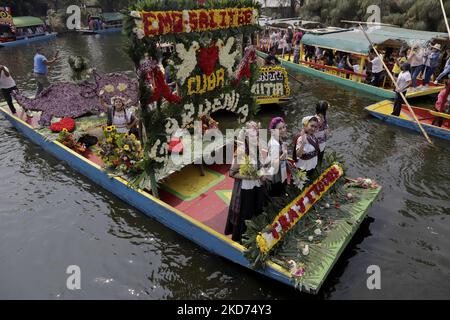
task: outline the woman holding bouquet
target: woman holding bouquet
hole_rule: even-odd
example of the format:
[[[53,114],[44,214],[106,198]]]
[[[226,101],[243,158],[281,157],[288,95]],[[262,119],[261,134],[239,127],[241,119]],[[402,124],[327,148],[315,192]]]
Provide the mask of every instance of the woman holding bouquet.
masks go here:
[[[307,172],[308,179],[311,179],[318,164],[318,160],[320,152],[320,144],[318,140],[315,135],[319,127],[319,121],[317,117],[313,116],[309,116],[302,119],[303,128],[301,132],[294,139],[294,147],[293,158],[295,162],[296,167]]]
[[[260,170],[263,162],[263,156],[260,151],[262,151],[258,144],[258,132],[260,128],[258,124],[254,122],[248,122],[240,133],[238,138],[237,145],[230,171],[230,176],[235,179],[224,235],[232,235],[232,240],[241,243],[242,239],[242,235],[246,230],[245,222],[262,213],[266,198],[263,184],[264,176]]]
[[[269,126],[269,129],[271,133],[271,137],[268,143],[268,158],[267,160],[269,165],[268,172],[268,178],[271,182],[269,193],[270,197],[282,197],[285,193],[287,181],[287,163],[288,155],[287,144],[285,140],[287,136],[287,125],[282,117],[273,118]]]

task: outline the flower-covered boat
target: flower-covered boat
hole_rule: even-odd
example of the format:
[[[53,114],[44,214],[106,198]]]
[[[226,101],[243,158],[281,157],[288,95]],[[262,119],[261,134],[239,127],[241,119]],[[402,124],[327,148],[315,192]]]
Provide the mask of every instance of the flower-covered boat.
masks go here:
[[[286,284],[294,286],[308,293],[317,293],[337,260],[365,217],[369,207],[381,189],[375,182],[362,179],[354,181],[346,180],[343,168],[332,155],[326,160],[321,174],[307,184],[302,173],[294,174],[286,197],[271,203],[261,215],[249,221],[243,244],[231,240],[224,232],[234,181],[229,174],[230,164],[224,158],[235,143],[235,135],[215,141],[204,139],[216,132],[219,125],[211,116],[215,111],[226,110],[235,114],[240,124],[257,112],[257,105],[251,93],[257,77],[257,64],[246,58],[238,64],[237,42],[233,35],[239,30],[246,38],[257,29],[259,6],[252,0],[239,1],[243,7],[235,8],[235,1],[222,1],[217,8],[212,1],[202,5],[194,2],[181,8],[178,1],[171,1],[171,7],[180,9],[166,12],[167,1],[148,0],[137,4],[126,21],[126,29],[133,45],[130,51],[139,80],[140,135],[120,133],[114,125],[106,125],[108,118],[103,112],[87,113],[88,107],[82,105],[76,114],[75,125],[69,121],[60,122],[57,127],[62,130],[58,135],[47,127],[52,118],[64,115],[46,112],[45,106],[34,106],[34,118],[29,118],[22,108],[13,116],[2,103],[0,110],[11,123],[31,140],[82,174],[136,208],[211,252]],[[159,65],[152,56],[161,38],[176,43],[169,67],[175,86],[164,78]],[[108,91],[126,94],[123,85],[102,83],[102,86],[88,92],[98,98]],[[89,147],[84,138],[96,135],[100,142]],[[250,45],[245,51],[250,58],[253,49]],[[200,119],[198,131],[194,123]],[[212,59],[201,60],[202,55]],[[68,109],[64,116],[71,117]],[[43,113],[45,121],[40,120]]]

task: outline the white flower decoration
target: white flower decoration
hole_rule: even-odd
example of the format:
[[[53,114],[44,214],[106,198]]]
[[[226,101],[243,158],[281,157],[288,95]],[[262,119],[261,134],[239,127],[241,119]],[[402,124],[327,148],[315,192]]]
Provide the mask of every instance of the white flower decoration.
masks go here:
[[[104,87],[104,91],[108,92],[106,93],[110,93],[114,92],[115,89],[113,85],[107,85]]]
[[[314,235],[315,234],[319,236],[323,233],[322,232],[320,229],[315,229],[314,231]]]
[[[142,29],[138,29],[137,32],[137,37],[140,41],[141,40],[145,37],[145,31]]]
[[[305,257],[306,256],[309,254],[309,245],[305,245],[303,249],[302,248],[302,253]]]
[[[139,29],[144,29],[144,25],[143,21],[139,19],[137,19],[133,20],[135,21],[135,26]]]
[[[141,15],[139,11],[131,11],[130,14],[131,17],[140,18],[141,18]]]

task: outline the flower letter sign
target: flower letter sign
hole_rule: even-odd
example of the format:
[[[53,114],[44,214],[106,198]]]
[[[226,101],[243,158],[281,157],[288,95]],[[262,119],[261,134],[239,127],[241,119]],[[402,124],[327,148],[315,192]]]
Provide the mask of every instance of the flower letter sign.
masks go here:
[[[281,211],[279,215],[274,220],[272,224],[268,226],[265,230],[258,235],[256,239],[258,247],[263,254],[267,254],[278,242],[281,238],[283,234],[285,234],[295,226],[295,225],[312,207],[334,184],[343,174],[343,170],[337,163],[325,171],[312,185],[305,189],[305,191],[291,203]]]

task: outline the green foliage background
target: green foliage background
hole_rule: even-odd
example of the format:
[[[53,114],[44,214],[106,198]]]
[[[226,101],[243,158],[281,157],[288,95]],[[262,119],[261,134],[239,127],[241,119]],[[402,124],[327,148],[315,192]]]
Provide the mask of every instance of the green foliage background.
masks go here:
[[[297,15],[304,19],[310,20],[319,21],[328,25],[338,26],[342,26],[341,20],[348,20],[367,21],[370,15],[367,12],[367,8],[372,5],[378,5],[381,9],[381,23],[392,24],[411,29],[446,32],[446,28],[439,0],[314,0],[304,1],[292,0],[297,2]],[[450,1],[444,1],[445,7],[448,15],[450,12]]]

